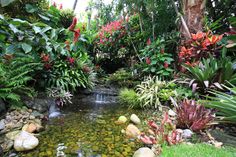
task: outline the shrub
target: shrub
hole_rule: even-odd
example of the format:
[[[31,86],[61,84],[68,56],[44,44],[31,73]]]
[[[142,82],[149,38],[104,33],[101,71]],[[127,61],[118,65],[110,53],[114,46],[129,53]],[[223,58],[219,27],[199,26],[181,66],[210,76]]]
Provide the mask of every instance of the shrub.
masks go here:
[[[236,75],[234,67],[233,68],[234,64],[231,60],[230,57],[223,56],[222,58],[218,59],[211,57],[207,59],[203,59],[200,63],[199,65],[193,66],[187,65],[189,66],[185,66],[188,72],[184,75],[188,78],[184,81],[190,85],[188,86],[192,87],[193,92],[194,91],[199,90],[197,91],[205,92],[209,89],[212,88],[223,89],[220,84],[225,83],[227,81],[235,85],[236,81]]]
[[[192,130],[193,131],[197,132],[206,128],[214,119],[214,113],[212,110],[208,109],[207,109],[202,105],[198,104],[193,100],[184,100],[181,104],[176,107],[177,115],[177,127],[184,128],[188,128]]]
[[[39,63],[35,63],[31,61],[33,60],[29,58],[19,57],[21,58],[15,58],[6,60],[2,59],[0,61],[0,98],[1,98],[7,101],[7,100],[14,101],[20,101],[21,94],[22,95],[33,96],[34,92],[33,88],[29,87],[27,87],[27,83],[32,80],[33,80],[31,73],[36,69],[40,69],[41,67]]]
[[[190,41],[186,42],[185,46],[181,47],[181,50],[178,55],[179,55],[179,62],[182,63],[193,65],[194,65],[204,58],[208,58],[210,55],[214,56],[218,55],[219,50],[219,46],[217,45],[222,39],[223,35],[215,35],[211,33],[210,31],[206,33],[200,32],[195,33],[197,34],[192,34],[192,39],[191,37]]]
[[[180,143],[181,141],[182,143],[182,138],[181,133],[176,130],[176,127],[171,119],[169,118],[168,113],[165,113],[161,122],[160,125],[157,125],[153,120],[148,122],[149,130],[149,135],[145,135],[144,133],[141,134],[139,138],[144,144],[153,145],[152,149],[153,147],[155,150],[155,152],[158,156],[161,152],[162,146],[167,145],[165,144],[171,145],[175,145]]]
[[[171,54],[167,52],[165,52],[165,43],[164,39],[157,39],[155,42],[151,43],[148,43],[148,44],[141,52],[142,59],[144,60],[142,64],[144,74],[152,75],[156,75],[160,77],[161,78],[170,79],[172,75],[174,70],[171,67],[171,63],[174,61]],[[150,42],[150,38],[149,41]]]
[[[120,69],[118,70],[114,73],[110,75],[108,79],[108,83],[119,86],[120,87],[129,87],[127,88],[133,87],[140,82],[134,77],[136,76],[133,76],[131,72],[124,69]]]
[[[142,108],[147,107],[152,107],[162,109],[162,105],[168,103],[170,97],[176,98],[177,96],[177,94],[174,88],[176,85],[173,81],[171,82],[162,81],[157,77],[152,77],[148,76],[140,85],[137,85],[137,91],[141,105]]]
[[[136,92],[134,91],[136,90],[125,88],[123,89],[121,89],[119,95],[119,100],[120,104],[127,106],[129,106],[131,108],[136,108],[140,107],[139,97],[138,96]]]
[[[223,87],[230,91],[226,93],[217,91],[208,91],[215,96],[217,97],[212,97],[214,96],[207,97],[211,100],[203,101],[204,106],[218,110],[217,111],[217,115],[223,117],[221,120],[222,122],[235,123],[236,123],[236,86],[229,87],[225,86]]]

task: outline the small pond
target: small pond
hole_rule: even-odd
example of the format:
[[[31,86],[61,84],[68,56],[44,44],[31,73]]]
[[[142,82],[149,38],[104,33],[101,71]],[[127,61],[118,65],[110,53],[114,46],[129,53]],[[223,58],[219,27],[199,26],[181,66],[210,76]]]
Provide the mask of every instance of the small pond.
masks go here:
[[[79,96],[74,96],[73,104],[65,106],[63,109],[64,114],[65,114],[63,118],[57,118],[48,122],[45,127],[45,131],[41,132],[38,137],[40,142],[39,146],[34,150],[29,152],[25,152],[19,155],[25,157],[55,157],[57,153],[57,149],[63,148],[63,146],[57,146],[60,144],[66,146],[63,150],[67,157],[131,157],[136,149],[140,148],[140,143],[132,139],[128,139],[125,135],[121,133],[121,130],[125,128],[128,124],[120,125],[114,124],[120,115],[124,115],[128,118],[133,113],[137,114],[140,118],[145,117],[145,113],[140,110],[133,110],[125,108],[116,103],[115,96],[103,96],[95,94],[83,98]],[[97,99],[103,99],[101,100],[95,100]]]

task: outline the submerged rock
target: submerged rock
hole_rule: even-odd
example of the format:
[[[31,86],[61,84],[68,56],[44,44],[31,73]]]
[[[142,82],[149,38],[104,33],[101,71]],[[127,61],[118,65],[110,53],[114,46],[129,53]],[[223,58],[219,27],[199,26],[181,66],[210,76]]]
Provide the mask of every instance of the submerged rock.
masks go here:
[[[124,116],[120,116],[116,122],[118,124],[123,124],[127,122],[127,118]]]
[[[139,149],[134,153],[133,157],[155,157],[155,155],[153,151],[147,147],[143,147]]]
[[[132,114],[130,118],[131,121],[135,124],[140,124],[141,122],[141,121],[137,115],[136,114]]]
[[[15,138],[14,145],[14,149],[17,151],[25,151],[34,149],[39,143],[38,139],[31,134],[25,131],[23,131]]]
[[[127,127],[125,132],[127,136],[134,138],[135,138],[141,134],[140,130],[134,125],[133,124],[129,124]]]

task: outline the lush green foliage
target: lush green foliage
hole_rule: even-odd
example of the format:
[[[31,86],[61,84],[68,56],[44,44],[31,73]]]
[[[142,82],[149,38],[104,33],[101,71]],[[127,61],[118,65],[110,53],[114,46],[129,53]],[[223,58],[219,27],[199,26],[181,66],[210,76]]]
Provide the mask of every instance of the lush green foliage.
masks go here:
[[[108,79],[108,83],[121,87],[133,87],[139,83],[138,78],[136,78],[137,76],[132,75],[132,73],[131,72],[124,69],[120,69],[118,70],[114,73],[110,75]]]
[[[167,146],[163,147],[163,150],[161,156],[164,157],[203,157],[201,156],[208,157],[221,157],[225,156],[230,157],[234,157],[236,153],[236,152],[235,148],[227,147],[220,148],[220,149],[213,146],[207,144],[203,144],[199,143],[199,144],[190,145],[184,144],[177,145],[169,147],[170,146]]]
[[[223,117],[222,121],[225,122],[227,122],[236,123],[236,88],[235,86],[229,87],[224,86],[229,92],[226,93],[217,91],[211,91],[209,92],[215,96],[216,97],[210,96],[209,98],[211,99],[209,100],[204,101],[204,105],[207,107],[214,108],[212,109],[217,109],[217,115],[221,116]]]
[[[138,95],[135,90],[126,88],[122,89],[121,88],[119,95],[119,100],[120,104],[125,105],[123,106],[128,106],[130,108],[139,108],[140,106],[139,98]]]
[[[14,101],[19,101],[21,95],[26,95],[31,96],[35,93],[34,92],[33,88],[27,87],[28,82],[33,80],[32,75],[31,75],[34,70],[42,68],[42,66],[38,63],[34,63],[32,58],[20,57],[19,58],[15,58],[10,60],[1,59],[0,62],[0,85],[0,98],[1,98],[7,101],[7,100]]]
[[[55,29],[43,23],[31,23],[17,19],[7,19],[1,16],[0,22],[3,29],[0,40],[0,48],[2,51],[3,55],[10,55],[17,56],[26,55],[33,58],[34,62],[38,63],[42,63],[45,68],[40,71],[35,71],[32,75],[36,80],[38,85],[44,88],[49,87],[60,87],[65,90],[69,90],[74,91],[78,87],[91,87],[93,79],[91,78],[94,74],[89,62],[88,63],[89,58],[84,47],[85,39],[82,39],[78,33],[74,33],[74,41],[68,40],[73,37],[73,33],[68,31],[63,28],[59,28]]]
[[[144,74],[150,74],[159,76],[161,78],[171,78],[171,74],[172,75],[174,70],[171,67],[171,63],[175,60],[172,58],[172,54],[165,52],[165,43],[164,39],[158,39],[152,43],[148,43],[148,45],[142,50],[141,51],[144,62],[143,63],[143,70]],[[151,42],[150,40],[149,42]]]
[[[139,98],[141,104],[140,104],[142,108],[146,107],[150,107],[159,108],[160,111],[162,109],[162,105],[164,105],[169,102],[170,98],[171,97],[176,98],[177,96],[177,94],[174,88],[176,85],[173,81],[171,82],[162,81],[157,77],[152,77],[148,76],[140,85],[137,85],[137,91]]]
[[[197,132],[206,128],[214,119],[214,113],[212,110],[208,109],[207,109],[202,105],[198,104],[193,100],[185,100],[181,102],[181,104],[176,106],[177,118],[177,127],[184,128],[188,128],[192,130],[193,131]]]
[[[234,62],[232,62],[230,57],[225,56],[219,59],[211,57],[207,59],[203,59],[200,63],[199,65],[193,66],[185,66],[188,72],[185,74],[188,79],[184,80],[191,86],[193,91],[197,90],[202,92],[206,92],[210,88],[214,88],[223,89],[220,84],[224,83],[227,81],[233,84],[235,84],[236,79],[236,75],[234,67]]]

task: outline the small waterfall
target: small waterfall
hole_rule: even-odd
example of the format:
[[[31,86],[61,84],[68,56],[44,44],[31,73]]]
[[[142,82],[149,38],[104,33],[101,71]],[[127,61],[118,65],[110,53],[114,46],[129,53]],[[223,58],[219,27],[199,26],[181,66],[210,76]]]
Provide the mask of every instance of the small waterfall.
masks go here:
[[[107,98],[107,95],[100,93],[95,94],[96,96],[95,103],[102,104],[103,103],[107,103],[106,96]]]

